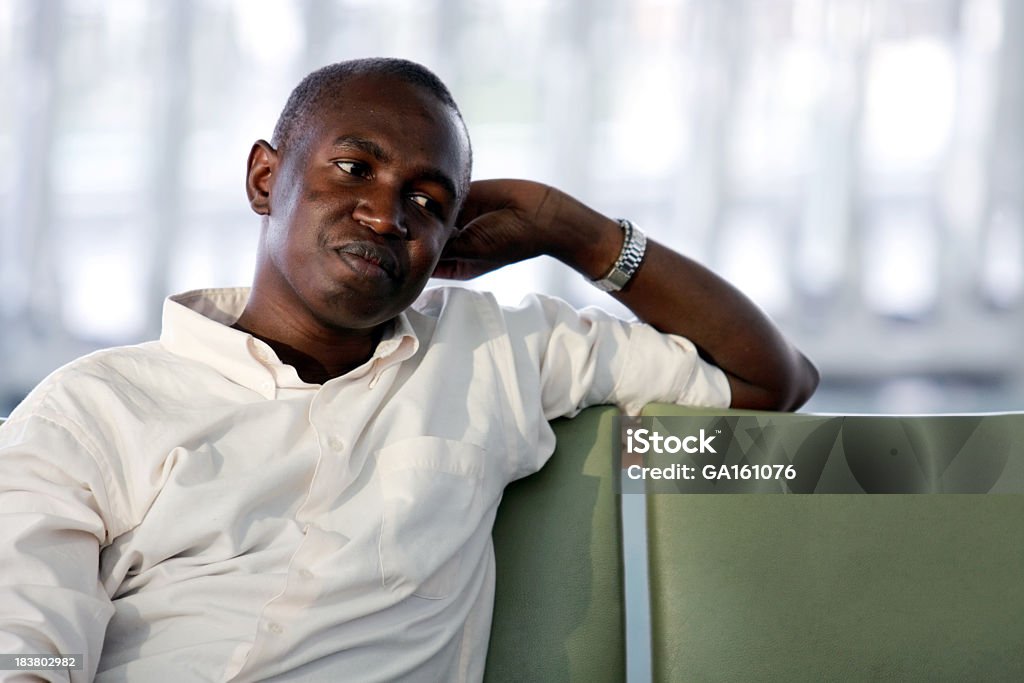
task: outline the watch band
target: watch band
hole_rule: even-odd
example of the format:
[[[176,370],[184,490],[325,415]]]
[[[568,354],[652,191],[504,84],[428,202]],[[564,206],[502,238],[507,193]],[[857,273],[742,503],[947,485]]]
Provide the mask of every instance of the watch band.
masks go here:
[[[606,292],[619,291],[632,279],[639,267],[645,255],[647,239],[646,235],[630,221],[626,219],[617,219],[624,233],[623,246],[617,259],[607,274],[599,280],[588,280],[597,288]]]

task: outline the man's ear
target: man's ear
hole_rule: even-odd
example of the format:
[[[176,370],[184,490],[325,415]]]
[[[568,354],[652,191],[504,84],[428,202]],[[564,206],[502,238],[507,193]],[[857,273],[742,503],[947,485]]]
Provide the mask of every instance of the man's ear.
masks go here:
[[[277,151],[268,143],[264,140],[260,139],[253,144],[247,161],[246,189],[250,205],[254,212],[260,215],[270,215],[270,193],[279,158]]]

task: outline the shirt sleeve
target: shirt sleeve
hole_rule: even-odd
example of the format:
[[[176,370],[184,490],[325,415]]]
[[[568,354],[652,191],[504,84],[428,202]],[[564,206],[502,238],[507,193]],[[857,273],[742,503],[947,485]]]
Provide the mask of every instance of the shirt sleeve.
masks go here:
[[[731,397],[727,378],[721,370],[701,359],[694,344],[684,337],[661,333],[645,323],[623,321],[598,308],[589,308],[578,311],[559,299],[533,294],[518,308],[506,310],[505,318],[510,338],[524,340],[518,351],[536,365],[540,401],[545,419],[574,415],[587,406],[599,404],[616,404],[627,414],[638,414],[647,403],[660,402],[709,407],[728,407]]]
[[[107,536],[102,511],[107,506],[106,487],[101,469],[72,425],[37,415],[16,415],[0,427],[0,633],[0,653],[83,656],[82,670],[41,672],[50,680],[91,681],[96,671],[107,624],[115,609],[99,578],[99,551]],[[25,672],[0,671],[0,681],[27,680]]]

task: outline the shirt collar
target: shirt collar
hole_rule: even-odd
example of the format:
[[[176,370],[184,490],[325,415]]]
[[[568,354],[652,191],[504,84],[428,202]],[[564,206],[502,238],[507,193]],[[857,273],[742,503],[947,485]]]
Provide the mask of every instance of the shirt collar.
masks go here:
[[[248,333],[230,327],[239,319],[249,298],[250,288],[235,288],[194,290],[168,297],[164,302],[160,343],[172,353],[201,362],[213,368],[231,381],[251,389],[268,399],[276,398],[279,388],[315,388],[319,386],[303,382],[292,367],[281,362],[270,346]],[[367,362],[342,377],[363,377],[373,365],[378,365],[377,374],[385,367],[398,363],[414,355],[419,347],[419,341],[407,315],[403,311],[394,321]]]

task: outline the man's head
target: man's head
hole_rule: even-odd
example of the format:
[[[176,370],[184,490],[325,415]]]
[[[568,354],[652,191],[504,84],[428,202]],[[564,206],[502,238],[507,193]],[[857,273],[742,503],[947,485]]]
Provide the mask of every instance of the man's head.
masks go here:
[[[264,217],[252,303],[305,318],[319,326],[338,329],[365,329],[377,326],[403,311],[421,292],[454,228],[454,223],[469,183],[471,152],[465,125],[446,87],[424,67],[401,60],[372,59],[332,65],[311,74],[293,91],[274,131],[273,145],[259,140],[250,152],[247,187],[252,209]]]
[[[470,180],[472,153],[467,130],[459,108],[447,86],[431,71],[422,65],[408,60],[393,58],[363,58],[336,63],[321,68],[307,75],[292,91],[279,117],[274,129],[271,143],[277,150],[292,143],[297,134],[300,138],[309,116],[315,116],[322,106],[332,106],[345,83],[353,77],[366,75],[389,76],[426,89],[454,113],[465,134],[470,157],[463,176],[459,180],[460,199],[465,196]]]

